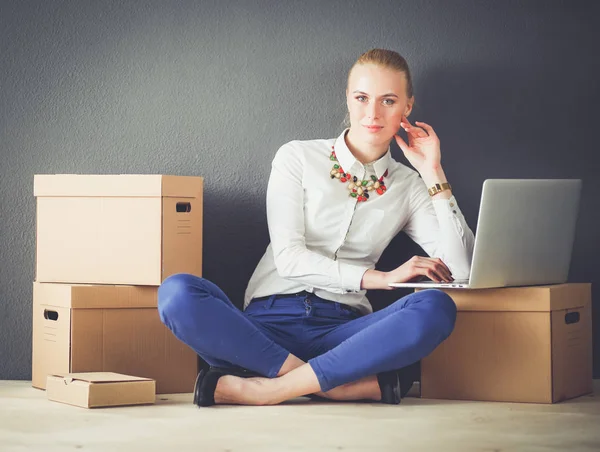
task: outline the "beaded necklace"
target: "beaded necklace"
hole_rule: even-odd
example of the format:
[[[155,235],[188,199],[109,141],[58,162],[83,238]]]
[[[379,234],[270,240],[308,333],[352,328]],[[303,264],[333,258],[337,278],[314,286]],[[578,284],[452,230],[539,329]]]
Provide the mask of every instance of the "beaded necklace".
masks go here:
[[[387,189],[385,185],[384,179],[388,174],[387,169],[384,174],[378,179],[375,175],[371,175],[370,178],[359,181],[357,177],[345,172],[339,163],[335,153],[334,147],[332,145],[332,151],[330,155],[330,160],[334,162],[334,164],[330,172],[331,179],[337,178],[343,183],[349,182],[347,187],[350,191],[349,196],[356,198],[358,202],[366,202],[369,198],[369,192],[375,191],[381,196]]]

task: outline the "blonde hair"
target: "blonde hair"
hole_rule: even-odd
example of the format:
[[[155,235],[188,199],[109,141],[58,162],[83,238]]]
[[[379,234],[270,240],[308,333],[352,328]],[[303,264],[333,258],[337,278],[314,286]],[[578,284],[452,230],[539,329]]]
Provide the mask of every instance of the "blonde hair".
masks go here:
[[[407,82],[407,94],[408,98],[413,97],[413,88],[411,74],[407,61],[397,52],[390,50],[375,48],[363,53],[356,61],[350,69],[348,73],[348,80],[354,67],[358,65],[373,64],[385,68],[396,70],[403,73],[405,75]]]

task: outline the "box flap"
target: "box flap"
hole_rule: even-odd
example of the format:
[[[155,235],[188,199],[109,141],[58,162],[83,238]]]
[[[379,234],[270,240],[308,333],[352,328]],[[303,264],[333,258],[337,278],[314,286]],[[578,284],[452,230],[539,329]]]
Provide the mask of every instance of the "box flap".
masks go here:
[[[157,308],[157,295],[158,287],[154,286],[104,285],[53,283],[47,283],[33,282],[34,298],[39,305],[43,305],[79,309],[129,308]]]
[[[120,382],[143,381],[152,381],[152,379],[148,378],[127,375],[111,372],[89,372],[85,373],[53,373],[52,376],[62,378],[66,385],[74,381],[82,381],[92,383],[109,383]]]
[[[188,197],[196,197],[202,191],[202,178],[189,176],[139,175],[90,175],[68,174],[45,174],[41,175],[34,175],[34,197],[56,197],[158,197],[165,196]]]

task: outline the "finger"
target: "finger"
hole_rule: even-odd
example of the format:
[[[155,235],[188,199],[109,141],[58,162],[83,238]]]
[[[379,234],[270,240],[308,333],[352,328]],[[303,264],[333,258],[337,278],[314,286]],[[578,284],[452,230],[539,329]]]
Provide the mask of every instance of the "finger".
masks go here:
[[[432,280],[436,282],[447,282],[443,276],[437,273],[433,270],[432,269],[428,269],[426,272],[427,276]]]
[[[433,272],[440,277],[443,282],[449,282],[454,281],[448,269],[443,266],[445,265],[440,264],[437,259],[427,259],[429,260],[425,263],[425,267],[429,269]]]
[[[437,273],[431,264],[428,263],[426,266],[420,266],[416,268],[416,269],[418,273],[426,276],[430,279],[436,282],[446,282],[445,277],[442,275]]]
[[[428,124],[423,122],[417,121],[416,120],[416,124],[417,124],[424,129],[425,129],[429,136],[432,136],[437,137],[437,135],[432,127]]]
[[[429,136],[426,131],[419,127],[417,127],[413,126],[406,122],[401,122],[401,127],[409,134],[416,138],[423,138]]]
[[[402,128],[409,134],[410,134],[416,137],[425,137],[429,135],[422,129],[418,127],[412,126],[410,126],[405,123],[401,123]]]
[[[449,271],[450,270],[448,270],[442,266],[437,265],[435,269],[438,274],[443,275],[445,280],[449,281],[449,282],[454,280]]]
[[[408,132],[406,133],[411,133],[414,137],[419,138],[424,138],[429,136],[426,131],[418,127],[411,127],[407,129],[404,129]]]
[[[440,266],[442,271],[449,277],[453,279],[452,277],[452,273],[448,266],[439,258],[435,258],[435,260]]]
[[[414,256],[415,262],[415,267],[421,267],[432,268],[439,274],[441,274],[450,280],[454,280],[452,273],[448,266],[439,258],[432,258],[428,257]]]

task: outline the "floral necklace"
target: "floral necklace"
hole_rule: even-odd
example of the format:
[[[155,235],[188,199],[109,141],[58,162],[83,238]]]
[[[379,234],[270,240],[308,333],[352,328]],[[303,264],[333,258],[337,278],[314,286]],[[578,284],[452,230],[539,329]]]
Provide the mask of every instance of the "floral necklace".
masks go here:
[[[387,189],[385,185],[384,179],[388,174],[387,169],[384,174],[378,179],[375,175],[371,175],[370,178],[359,181],[357,177],[345,172],[342,168],[337,159],[333,145],[329,160],[335,162],[330,172],[331,179],[337,178],[343,183],[349,182],[347,187],[350,191],[349,196],[356,198],[358,202],[366,202],[369,198],[369,192],[375,191],[381,196]]]

